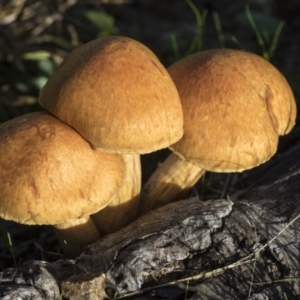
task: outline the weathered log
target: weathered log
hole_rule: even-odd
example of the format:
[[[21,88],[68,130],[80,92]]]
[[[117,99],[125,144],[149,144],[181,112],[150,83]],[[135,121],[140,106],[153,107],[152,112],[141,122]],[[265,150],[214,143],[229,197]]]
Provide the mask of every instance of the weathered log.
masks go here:
[[[222,261],[227,260],[224,264],[229,266],[233,261],[237,262],[237,267],[228,269],[221,275],[207,279],[200,283],[193,286],[194,295],[190,299],[195,300],[221,299],[248,299],[298,299],[300,295],[300,219],[296,219],[300,214],[300,149],[299,142],[293,148],[280,155],[262,168],[266,171],[256,169],[253,173],[252,178],[256,178],[257,187],[248,189],[242,193],[238,193],[244,199],[234,201],[234,209],[230,216],[225,219],[223,230],[214,236],[220,236],[219,241],[223,239],[221,249],[226,249],[226,252],[218,250],[216,253]],[[251,258],[251,263],[238,265],[245,256]],[[209,259],[214,256],[208,255]]]
[[[15,284],[20,283],[24,291],[24,286],[32,284],[37,290],[41,290],[40,298],[32,294],[33,299],[56,299],[58,293],[53,293],[52,290],[57,291],[63,281],[69,282],[67,286],[71,286],[71,282],[82,282],[82,278],[87,274],[94,274],[98,276],[105,273],[107,287],[121,294],[138,289],[149,276],[154,271],[167,267],[173,269],[169,266],[177,261],[181,261],[189,257],[191,253],[205,251],[211,244],[211,236],[216,229],[222,227],[222,218],[230,213],[232,208],[232,202],[227,200],[219,200],[202,202],[195,198],[180,202],[150,213],[119,232],[105,237],[98,242],[88,247],[76,261],[59,261],[53,264],[34,261],[25,263],[16,271],[10,269],[7,277],[7,270],[2,275],[0,290],[4,296],[7,291],[8,283],[12,283],[15,289]],[[45,285],[41,288],[35,283],[44,281]],[[23,273],[25,280],[19,280]],[[56,287],[52,286],[56,280]],[[49,273],[53,276],[48,278]]]
[[[288,299],[295,299],[300,296],[300,284],[298,279],[300,271],[300,223],[299,218],[290,224],[292,220],[300,214],[300,159],[300,147],[296,147],[271,165],[258,186],[238,194],[242,201],[233,196],[234,206],[230,200],[211,200],[203,202],[197,199],[184,200],[167,206],[146,215],[122,230],[106,237],[91,245],[74,261],[62,260],[52,263],[36,261],[28,261],[18,269],[8,269],[0,274],[0,299],[31,299],[35,300],[46,299],[59,299],[60,292],[68,299],[104,299],[104,289],[109,297],[116,295],[123,296],[133,292],[131,299],[159,299],[168,295],[170,300],[180,296],[194,299],[283,299],[285,294]],[[141,295],[135,291],[149,286],[153,293],[146,292]],[[155,287],[170,281],[173,282],[165,287]],[[188,285],[184,278],[189,278]],[[181,280],[185,285],[179,284]]]

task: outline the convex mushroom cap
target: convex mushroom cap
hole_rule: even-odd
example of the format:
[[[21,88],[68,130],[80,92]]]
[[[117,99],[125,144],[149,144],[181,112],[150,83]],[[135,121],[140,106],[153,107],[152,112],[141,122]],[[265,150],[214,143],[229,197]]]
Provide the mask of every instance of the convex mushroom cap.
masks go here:
[[[76,129],[79,133],[96,147],[104,151],[126,153],[148,153],[168,146],[179,140],[183,133],[183,120],[181,104],[177,90],[170,76],[153,52],[141,43],[126,37],[107,37],[92,41],[79,47],[69,54],[53,76],[49,80],[41,91],[39,99],[40,104],[59,119]]]
[[[157,169],[144,186],[141,195],[140,215],[154,208],[176,200],[181,193],[190,188],[195,184],[205,171],[224,172],[240,172],[255,167],[270,159],[277,149],[278,136],[286,134],[294,127],[296,115],[296,103],[291,88],[281,73],[271,64],[257,55],[237,50],[225,49],[203,51],[186,57],[171,65],[168,70],[179,92],[183,108],[184,122],[184,135],[178,142],[170,146],[174,153]]]
[[[296,104],[291,88],[282,74],[271,64],[262,58],[254,54],[238,50],[224,49],[219,49],[200,52],[189,56],[171,65],[168,70],[179,92],[182,103],[184,115],[184,134],[180,141],[169,147],[180,157],[207,170],[218,172],[232,172],[241,171],[257,166],[270,158],[277,151],[278,136],[286,134],[294,127],[296,115]]]
[[[122,157],[116,154],[102,153],[93,149],[90,144],[75,131],[52,116],[44,112],[36,112],[13,119],[0,125],[0,163],[1,169],[0,192],[0,217],[20,223],[29,225],[42,224],[60,224],[81,218],[96,212],[108,205],[111,199],[122,184],[124,173],[124,163]]]

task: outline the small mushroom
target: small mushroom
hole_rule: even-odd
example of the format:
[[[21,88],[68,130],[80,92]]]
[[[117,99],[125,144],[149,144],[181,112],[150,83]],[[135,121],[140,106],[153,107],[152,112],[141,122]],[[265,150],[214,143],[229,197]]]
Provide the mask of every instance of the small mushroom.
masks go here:
[[[182,109],[177,89],[169,74],[152,51],[142,44],[127,37],[114,36],[95,40],[79,47],[69,54],[53,76],[48,81],[40,93],[39,101],[42,106],[61,120],[75,129],[86,139],[98,149],[102,151],[121,153],[125,156],[126,166],[126,176],[125,183],[117,195],[106,209],[93,216],[99,230],[105,233],[113,232],[123,227],[135,218],[139,199],[141,183],[140,154],[147,153],[167,147],[180,139],[183,133],[183,122]]]
[[[143,214],[150,210],[175,200],[195,184],[206,170],[217,172],[241,172],[259,165],[271,158],[277,150],[278,136],[286,134],[294,127],[296,115],[296,104],[291,88],[282,74],[271,64],[262,58],[254,54],[237,50],[225,49],[203,51],[182,59],[170,66],[168,70],[179,92],[182,104],[184,117],[184,134],[182,138],[169,148],[174,152],[154,173],[142,189],[139,215]]]
[[[71,128],[46,112],[35,112],[15,118],[0,125],[0,165],[1,169],[0,192],[0,218],[28,225],[53,225],[58,238],[62,247],[68,255],[73,256],[79,254],[83,247],[99,239],[100,235],[94,223],[89,216],[107,206],[114,195],[123,183],[125,167],[122,157],[118,154],[104,153],[94,150],[89,143]]]

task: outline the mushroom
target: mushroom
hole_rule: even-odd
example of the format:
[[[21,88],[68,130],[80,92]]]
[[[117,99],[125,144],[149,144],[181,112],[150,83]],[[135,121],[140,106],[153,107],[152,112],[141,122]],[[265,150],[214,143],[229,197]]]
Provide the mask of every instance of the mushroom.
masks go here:
[[[238,50],[223,49],[205,51],[194,54],[182,59],[170,66],[168,70],[179,92],[182,104],[184,117],[184,135],[179,141],[170,147],[173,152],[148,180],[142,190],[139,214],[143,214],[150,210],[175,200],[195,184],[206,170],[217,172],[241,172],[259,165],[271,158],[277,150],[278,136],[286,134],[294,127],[296,115],[296,103],[291,89],[288,83],[281,73],[271,64],[262,58],[254,54]]]
[[[0,218],[28,225],[53,225],[58,238],[62,247],[69,256],[74,256],[81,252],[83,247],[99,239],[100,235],[94,223],[89,216],[106,207],[123,182],[125,166],[121,155],[95,151],[87,141],[71,128],[46,112],[35,112],[15,118],[0,125],[0,164],[1,168],[0,193]]]
[[[141,179],[140,154],[148,153],[163,148],[167,147],[180,139],[183,133],[183,120],[182,109],[178,92],[170,76],[153,52],[141,43],[126,37],[113,36],[95,40],[79,47],[69,54],[59,68],[48,81],[40,93],[39,101],[42,106],[61,120],[75,129],[96,148],[102,151],[122,153],[126,162],[126,178],[125,183],[108,207],[98,214],[92,216],[99,230],[105,233],[116,231],[127,224],[135,218],[139,199]]]

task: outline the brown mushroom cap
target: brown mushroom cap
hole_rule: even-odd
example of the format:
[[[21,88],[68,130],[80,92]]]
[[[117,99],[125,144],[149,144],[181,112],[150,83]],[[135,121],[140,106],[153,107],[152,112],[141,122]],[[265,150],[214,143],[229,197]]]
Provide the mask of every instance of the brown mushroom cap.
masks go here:
[[[145,46],[138,42],[126,37],[107,37],[90,42],[78,48],[69,54],[65,60],[41,91],[39,101],[44,108],[75,129],[96,147],[104,151],[128,153],[146,153],[166,147],[180,139],[183,133],[183,120],[181,104],[178,93],[174,84],[168,73],[153,53]]]
[[[45,112],[36,112],[13,119],[0,125],[0,166],[1,170],[0,191],[0,217],[25,224],[57,224],[76,219],[92,214],[109,204],[110,200],[122,184],[124,173],[124,162],[120,155],[100,152],[93,149],[90,144],[71,128]]]
[[[179,92],[182,103],[184,115],[184,134],[181,140],[170,147],[175,153],[186,160],[207,170],[219,172],[231,172],[242,171],[258,165],[269,159],[277,150],[278,136],[288,133],[295,124],[296,112],[296,106],[294,97],[290,87],[283,75],[271,64],[257,55],[237,50],[221,49],[200,52],[189,56],[171,65],[168,70]]]

